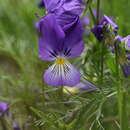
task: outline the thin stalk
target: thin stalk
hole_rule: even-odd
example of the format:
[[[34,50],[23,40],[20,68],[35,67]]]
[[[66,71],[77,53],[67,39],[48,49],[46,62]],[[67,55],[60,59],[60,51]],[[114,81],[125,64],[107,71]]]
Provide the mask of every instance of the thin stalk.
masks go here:
[[[94,25],[96,25],[96,19],[93,13],[91,6],[89,7],[89,11],[92,17]]]
[[[6,124],[7,124],[4,119],[5,118],[0,117],[1,125],[3,130],[7,130]]]
[[[97,21],[97,25],[99,24],[100,18],[99,20],[100,16],[100,5],[101,1],[99,0],[97,0],[97,16],[96,17]]]
[[[119,45],[118,47],[115,43],[115,55],[116,69],[116,78],[117,76],[116,81],[117,91],[118,105],[118,110],[120,122],[120,130],[128,130],[128,120],[127,116],[126,103],[126,91],[125,93],[124,89],[122,85],[122,79],[120,78],[119,65],[119,59],[118,61],[119,57]]]
[[[101,55],[100,60],[100,84],[103,84],[104,70],[104,46],[105,42],[102,42],[100,46],[100,57]],[[100,7],[101,1],[99,0],[97,0],[97,10],[96,21],[96,25],[99,25],[100,19]]]
[[[86,5],[85,3],[85,8],[83,13],[82,16],[83,17],[86,15],[87,11],[89,8],[92,2],[92,0],[87,0]]]
[[[58,94],[61,102],[63,99],[63,86],[61,86],[58,90]]]
[[[100,47],[101,49],[101,58],[100,65],[101,63],[100,68],[101,72],[100,70],[101,73],[100,75],[100,79],[101,85],[103,83],[104,71],[104,44],[106,43],[101,43]]]

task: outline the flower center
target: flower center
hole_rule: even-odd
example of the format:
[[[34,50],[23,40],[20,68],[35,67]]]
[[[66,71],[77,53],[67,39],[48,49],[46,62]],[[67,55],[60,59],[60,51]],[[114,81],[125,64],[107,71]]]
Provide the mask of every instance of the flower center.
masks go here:
[[[60,58],[56,59],[56,64],[57,64],[61,65],[65,63],[65,60],[63,58]]]

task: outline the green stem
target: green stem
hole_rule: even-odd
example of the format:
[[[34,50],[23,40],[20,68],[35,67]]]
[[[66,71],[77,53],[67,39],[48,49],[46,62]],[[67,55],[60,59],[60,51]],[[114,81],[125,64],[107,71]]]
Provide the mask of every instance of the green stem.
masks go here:
[[[116,69],[116,81],[117,91],[118,105],[118,110],[120,122],[120,130],[128,130],[128,119],[127,115],[126,102],[126,92],[125,92],[123,87],[122,84],[122,79],[120,78],[119,65],[119,59],[118,61],[119,57],[119,48],[120,50],[119,45],[118,47],[115,43],[115,55]]]
[[[97,22],[97,26],[99,24],[100,18],[99,20],[100,16],[100,0],[97,0],[97,18],[96,16]]]
[[[103,42],[99,45],[101,45],[100,48],[100,57],[101,55],[100,60],[100,83],[103,84],[104,68],[104,44],[106,43]],[[100,7],[101,1],[99,0],[97,0],[97,10],[96,21],[96,25],[99,25],[100,19]]]
[[[4,119],[5,118],[0,117],[1,125],[3,130],[7,130],[6,123]]]
[[[87,12],[87,11],[90,6],[92,2],[92,0],[87,0],[85,7],[85,9],[82,15],[83,18],[86,14]]]
[[[101,67],[100,65],[101,69],[100,67],[101,71],[100,77],[101,85],[103,83],[104,71],[104,44],[106,43],[101,43]]]
[[[61,86],[58,90],[58,94],[61,101],[63,100],[63,86]]]
[[[91,8],[92,7],[89,7],[89,11],[92,17],[94,25],[96,25],[96,19]]]

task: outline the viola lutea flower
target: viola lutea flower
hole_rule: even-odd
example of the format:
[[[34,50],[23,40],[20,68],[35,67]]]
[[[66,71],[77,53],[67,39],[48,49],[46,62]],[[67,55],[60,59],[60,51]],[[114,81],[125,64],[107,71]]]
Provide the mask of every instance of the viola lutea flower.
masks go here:
[[[80,82],[80,74],[77,70],[77,69],[72,66],[67,59],[72,58],[79,56],[82,53],[84,46],[82,38],[83,31],[82,24],[81,24],[79,19],[77,19],[71,28],[67,29],[67,30],[65,33],[59,24],[57,23],[55,15],[51,14],[50,14],[46,16],[39,21],[38,26],[40,32],[39,45],[39,56],[42,60],[47,61],[54,61],[54,63],[49,69],[45,71],[44,78],[45,82],[49,85],[58,87],[59,86],[73,86]]]

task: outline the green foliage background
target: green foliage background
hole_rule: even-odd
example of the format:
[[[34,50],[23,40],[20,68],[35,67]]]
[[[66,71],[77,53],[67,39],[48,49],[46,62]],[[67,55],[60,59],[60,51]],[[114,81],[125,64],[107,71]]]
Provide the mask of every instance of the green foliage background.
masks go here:
[[[60,89],[47,86],[43,81],[42,77],[44,70],[48,68],[49,64],[40,60],[38,57],[38,44],[37,40],[38,36],[35,27],[35,22],[39,19],[33,14],[37,13],[42,17],[43,10],[36,7],[38,0],[0,0],[0,101],[10,102],[10,110],[13,114],[14,118],[13,120],[5,117],[7,128],[7,130],[12,130],[12,122],[15,121],[20,126],[22,130],[120,130],[118,111],[117,99],[116,97],[117,93],[115,83],[116,77],[114,60],[114,56],[110,53],[108,49],[104,49],[105,59],[104,82],[101,86],[99,76],[99,60],[100,58],[99,45],[96,44],[96,40],[92,34],[85,37],[85,41],[88,52],[81,57],[76,60],[71,62],[77,62],[81,61],[82,64],[79,68],[89,80],[102,88],[102,91],[97,92],[85,93],[80,92],[76,94],[69,92],[69,94],[64,93],[62,96]],[[123,36],[130,34],[130,14],[129,10],[130,6],[130,0],[101,0],[102,11],[109,16],[113,16],[120,27],[119,34]],[[125,92],[126,98],[124,107],[126,107],[126,111],[129,118],[130,112],[130,94],[130,80],[123,78],[123,82],[119,85],[123,85],[127,91]],[[93,0],[93,9],[96,4],[96,0]],[[2,123],[0,126],[0,130],[2,130]],[[126,124],[128,122],[125,120]]]

